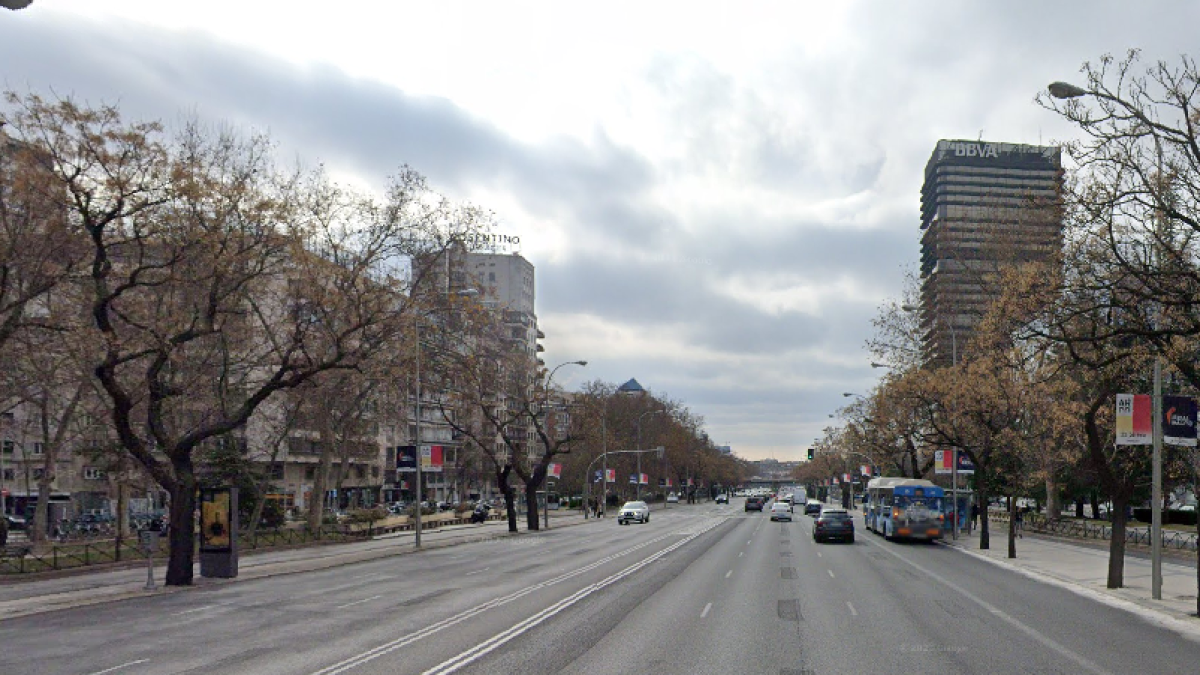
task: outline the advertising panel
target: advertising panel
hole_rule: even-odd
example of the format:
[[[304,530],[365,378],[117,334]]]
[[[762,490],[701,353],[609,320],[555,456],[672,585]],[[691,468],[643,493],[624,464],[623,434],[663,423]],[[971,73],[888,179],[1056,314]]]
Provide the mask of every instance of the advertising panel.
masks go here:
[[[1147,395],[1117,394],[1116,399],[1116,415],[1115,419],[1116,445],[1152,445],[1152,418],[1151,397]]]

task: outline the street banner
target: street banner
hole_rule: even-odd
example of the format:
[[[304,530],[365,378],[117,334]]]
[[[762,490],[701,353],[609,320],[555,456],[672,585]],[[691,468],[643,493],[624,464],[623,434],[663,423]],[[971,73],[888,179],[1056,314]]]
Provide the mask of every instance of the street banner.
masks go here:
[[[839,480],[835,477],[830,479],[830,484],[831,486],[840,485]]]
[[[1116,394],[1116,415],[1115,419],[1116,445],[1152,445],[1152,418],[1151,397],[1147,395]]]
[[[1197,405],[1195,399],[1182,396],[1163,396],[1163,442],[1167,444],[1192,447],[1197,447],[1197,436],[1196,425]]]
[[[629,478],[629,484],[637,484],[638,482],[638,475],[636,474],[631,474]]]
[[[401,473],[415,473],[417,465],[416,454],[416,446],[399,446],[395,448],[396,454],[396,463],[397,471]]]
[[[953,472],[953,451],[949,450],[935,450],[934,466],[936,474],[949,474]]]
[[[673,483],[671,478],[667,478],[666,481],[666,486],[668,487],[672,487]]]
[[[664,478],[659,478],[658,481],[658,486],[661,487],[667,487],[667,480]]]
[[[443,472],[443,446],[439,445],[424,445],[420,447],[421,461],[421,469],[425,472]]]
[[[639,484],[644,485],[648,485],[648,474],[643,473],[639,474],[640,477]]]
[[[597,469],[594,473],[593,483],[599,483],[602,479],[602,470]]]
[[[611,483],[616,483],[616,469],[607,469],[606,482]]]
[[[869,477],[872,475],[870,465],[860,465],[860,474],[864,477]]]
[[[844,473],[843,476],[843,482],[848,483],[852,482],[851,481],[851,477],[849,473]]]
[[[552,463],[548,465],[547,477],[551,477],[557,479],[561,479],[561,471],[562,465],[559,463]]]
[[[975,465],[966,453],[961,451],[956,451],[957,461],[957,473],[962,474],[971,474],[975,473]]]

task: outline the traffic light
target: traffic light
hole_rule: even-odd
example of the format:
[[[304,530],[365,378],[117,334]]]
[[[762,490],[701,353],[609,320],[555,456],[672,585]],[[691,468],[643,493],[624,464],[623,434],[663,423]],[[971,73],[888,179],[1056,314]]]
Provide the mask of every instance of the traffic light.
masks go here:
[[[811,447],[807,449],[807,459],[811,461],[812,460],[814,459],[815,453],[815,448]]]

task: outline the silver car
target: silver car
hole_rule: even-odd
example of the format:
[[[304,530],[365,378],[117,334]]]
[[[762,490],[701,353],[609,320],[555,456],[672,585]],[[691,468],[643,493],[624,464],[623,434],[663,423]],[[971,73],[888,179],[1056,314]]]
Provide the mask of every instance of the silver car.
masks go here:
[[[792,509],[790,503],[779,502],[775,502],[770,509],[770,521],[783,520],[792,521]]]
[[[617,521],[619,525],[624,525],[630,522],[635,521],[639,523],[647,523],[650,517],[649,506],[643,501],[631,501],[625,503],[619,511]]]

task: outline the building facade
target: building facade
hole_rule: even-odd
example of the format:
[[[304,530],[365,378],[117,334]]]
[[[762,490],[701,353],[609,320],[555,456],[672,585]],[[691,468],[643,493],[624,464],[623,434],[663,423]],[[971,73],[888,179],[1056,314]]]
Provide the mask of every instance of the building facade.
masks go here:
[[[997,273],[1007,265],[1048,259],[1061,249],[1063,237],[1060,198],[1062,181],[1061,150],[1055,147],[963,140],[940,140],[927,164],[921,196],[921,291],[920,322],[923,338],[923,358],[927,365],[952,365],[962,357],[975,328],[996,293]]]

